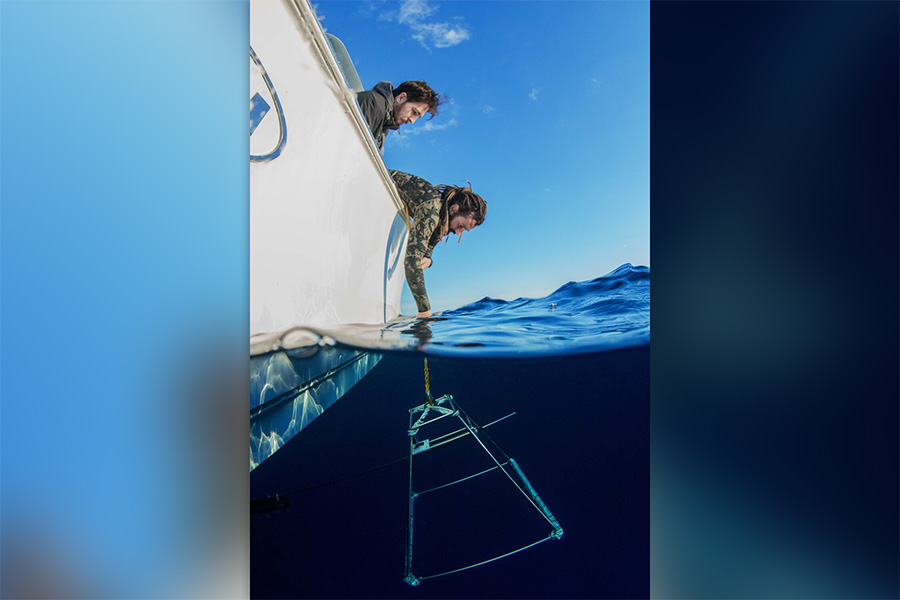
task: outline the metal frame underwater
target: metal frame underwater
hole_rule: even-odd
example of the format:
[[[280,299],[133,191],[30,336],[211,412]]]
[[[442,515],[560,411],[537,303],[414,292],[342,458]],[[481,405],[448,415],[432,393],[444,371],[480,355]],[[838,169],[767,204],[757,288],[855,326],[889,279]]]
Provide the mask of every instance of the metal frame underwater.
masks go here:
[[[408,433],[410,440],[409,475],[408,525],[404,581],[411,586],[417,586],[425,580],[444,576],[470,569],[513,555],[551,539],[560,539],[564,533],[562,528],[514,459],[508,456],[494,441],[490,440],[505,459],[502,463],[487,447],[479,435],[483,430],[515,414],[511,413],[482,427],[478,425],[460,408],[451,395],[446,395],[434,400],[428,391],[428,402],[411,409]],[[414,503],[417,497],[475,478],[498,469],[503,472],[509,480],[552,527],[551,532],[544,538],[495,557],[455,569],[424,576],[414,575],[413,569]],[[489,456],[495,466],[459,479],[419,492],[414,491],[413,480],[413,465],[415,456],[468,436],[472,437]],[[419,438],[419,430],[448,417],[460,419],[462,428],[431,438]],[[427,387],[427,366],[426,362],[426,391]]]

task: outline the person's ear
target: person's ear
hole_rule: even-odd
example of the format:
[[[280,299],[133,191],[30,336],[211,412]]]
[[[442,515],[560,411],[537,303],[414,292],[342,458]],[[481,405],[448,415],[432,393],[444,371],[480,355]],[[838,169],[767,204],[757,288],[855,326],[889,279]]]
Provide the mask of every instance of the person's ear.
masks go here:
[[[453,215],[459,212],[459,206],[458,204],[454,204],[449,207],[449,215]]]
[[[394,102],[395,106],[405,103],[407,99],[407,95],[406,91],[394,96]]]

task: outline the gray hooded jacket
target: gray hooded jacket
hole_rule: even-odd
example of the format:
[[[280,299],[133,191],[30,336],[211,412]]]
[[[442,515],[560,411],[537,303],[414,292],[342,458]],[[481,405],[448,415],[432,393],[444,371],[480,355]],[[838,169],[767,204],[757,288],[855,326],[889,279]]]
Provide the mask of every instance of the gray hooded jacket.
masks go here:
[[[381,153],[384,154],[384,141],[387,133],[400,127],[394,123],[393,104],[394,100],[393,87],[390,82],[382,81],[371,90],[359,92],[357,98],[360,109],[367,122]]]

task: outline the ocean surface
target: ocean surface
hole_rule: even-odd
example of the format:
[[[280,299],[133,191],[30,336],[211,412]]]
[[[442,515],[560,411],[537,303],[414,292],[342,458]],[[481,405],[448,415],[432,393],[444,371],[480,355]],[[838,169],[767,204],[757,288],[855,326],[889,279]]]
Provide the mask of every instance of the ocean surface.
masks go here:
[[[425,320],[404,319],[380,326],[350,326],[340,330],[295,332],[281,339],[298,371],[303,365],[304,348],[326,347],[378,355],[379,361],[366,376],[251,472],[251,597],[265,598],[649,598],[649,378],[649,268],[626,265],[593,280],[567,283],[545,298],[506,300],[488,298]],[[513,458],[565,533],[522,551],[474,568],[408,585],[404,582],[410,485],[410,409],[426,402],[426,372],[428,389],[435,399],[447,394],[481,430],[481,436],[494,455]],[[480,476],[415,498],[412,572],[424,578],[497,557],[548,537],[553,527],[499,469]],[[490,456],[469,436],[414,456],[413,488],[419,492],[490,468]],[[428,437],[423,426],[418,438]]]
[[[579,354],[649,344],[650,295],[650,273],[648,267],[625,264],[606,275],[585,282],[568,282],[544,298],[520,298],[510,301],[487,297],[458,309],[437,313],[429,319],[399,318],[385,325],[349,324],[337,329],[311,329],[298,327],[250,341],[256,352],[339,343],[347,346],[373,350],[420,351],[430,355],[472,357],[511,357]]]

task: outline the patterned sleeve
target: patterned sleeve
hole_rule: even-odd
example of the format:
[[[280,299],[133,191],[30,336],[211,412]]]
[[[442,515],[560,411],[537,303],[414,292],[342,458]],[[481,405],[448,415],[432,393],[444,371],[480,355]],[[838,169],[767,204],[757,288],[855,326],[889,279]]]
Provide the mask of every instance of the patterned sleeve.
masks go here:
[[[404,265],[407,283],[420,313],[431,309],[425,285],[423,270],[420,263],[422,258],[431,256],[432,248],[428,245],[432,235],[438,225],[441,205],[441,194],[434,186],[419,177],[396,171],[390,171],[402,196],[409,206],[415,206],[411,215],[413,222],[409,235]]]

